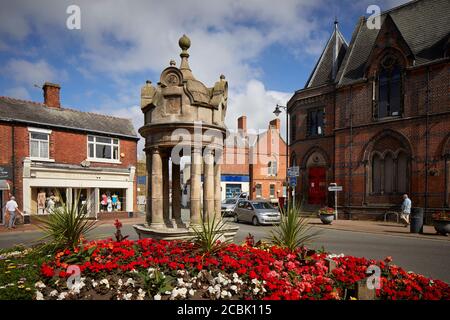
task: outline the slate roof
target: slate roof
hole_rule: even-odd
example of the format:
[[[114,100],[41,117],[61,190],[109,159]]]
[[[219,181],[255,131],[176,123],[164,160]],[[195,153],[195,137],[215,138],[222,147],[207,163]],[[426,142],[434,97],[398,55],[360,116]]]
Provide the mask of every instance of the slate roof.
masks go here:
[[[414,55],[415,65],[421,65],[444,57],[444,49],[449,40],[450,34],[450,0],[415,0],[384,12],[380,16],[381,26],[388,15],[390,16]],[[339,87],[363,80],[367,61],[375,44],[379,29],[369,29],[366,24],[367,19],[361,16],[355,28],[348,49],[344,45],[345,41],[341,46],[339,61],[339,70],[334,81]],[[330,71],[331,73],[333,47],[335,39],[334,31],[304,88],[316,87],[331,82]],[[341,56],[344,51],[346,56]]]
[[[399,30],[414,56],[416,66],[430,62],[437,59],[443,58],[444,50],[444,46],[450,35],[450,25],[449,21],[450,13],[450,0],[416,0],[384,12],[381,15],[381,25],[385,20],[388,13]],[[353,34],[350,44],[343,61],[337,77],[338,86],[350,84],[363,78],[367,60],[375,43],[379,30],[375,29],[368,29],[366,23],[367,19],[362,17],[359,21]]]
[[[348,47],[348,45],[343,36],[337,27],[337,21],[336,26],[323,51],[318,61],[305,86],[305,88],[314,87],[334,82],[336,74],[333,74],[333,69],[335,48],[337,48],[337,56],[336,69],[335,73],[338,71]]]
[[[1,96],[0,99],[0,121],[6,121],[24,123],[30,125],[39,125],[49,127],[88,132],[99,134],[138,139],[136,132],[130,119],[121,118],[66,108],[52,108],[40,103],[10,98]]]

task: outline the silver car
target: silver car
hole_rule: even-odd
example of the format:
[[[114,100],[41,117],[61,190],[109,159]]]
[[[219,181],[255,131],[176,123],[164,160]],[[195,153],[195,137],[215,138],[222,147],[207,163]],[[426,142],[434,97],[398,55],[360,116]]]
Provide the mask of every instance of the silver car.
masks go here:
[[[221,212],[222,216],[233,216],[236,205],[239,199],[237,198],[229,198],[224,200],[223,199],[221,206]]]
[[[243,221],[247,222],[251,222],[253,225],[274,224],[280,223],[281,215],[277,208],[274,208],[268,201],[262,200],[240,200],[235,208],[235,212],[234,218],[235,222]]]

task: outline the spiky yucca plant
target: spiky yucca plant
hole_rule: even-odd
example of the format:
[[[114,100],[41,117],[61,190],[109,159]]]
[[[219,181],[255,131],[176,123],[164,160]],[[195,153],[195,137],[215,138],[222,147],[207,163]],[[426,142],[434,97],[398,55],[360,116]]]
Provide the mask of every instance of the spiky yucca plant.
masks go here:
[[[46,219],[38,217],[36,218],[42,223],[37,225],[43,230],[45,235],[41,240],[46,242],[42,248],[47,251],[54,252],[67,248],[72,249],[79,245],[81,240],[93,229],[95,228],[96,221],[87,219],[87,212],[85,204],[80,206],[79,203],[80,196],[77,192],[75,201],[72,203],[65,203],[59,194],[59,198],[61,199],[62,205],[52,210]]]
[[[211,220],[207,214],[206,218],[202,218],[202,222],[199,226],[195,224],[192,228],[195,233],[195,236],[193,240],[199,250],[204,254],[211,254],[219,251],[227,245],[225,242],[221,242],[220,239],[223,234],[223,231],[225,224],[220,215],[214,214]]]
[[[269,239],[273,244],[281,247],[290,249],[292,251],[307,244],[318,236],[319,232],[310,230],[311,229],[306,218],[299,215],[299,208],[295,205],[290,205],[285,209],[281,210],[281,222],[271,230],[270,237]]]

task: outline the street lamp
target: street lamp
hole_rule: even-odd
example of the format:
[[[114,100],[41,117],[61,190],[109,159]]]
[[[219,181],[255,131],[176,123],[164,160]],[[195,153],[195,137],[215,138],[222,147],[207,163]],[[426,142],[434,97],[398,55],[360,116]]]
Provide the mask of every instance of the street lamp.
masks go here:
[[[288,121],[288,111],[286,106],[282,106],[278,104],[276,104],[276,108],[273,112],[277,117],[282,113],[281,109],[283,109],[286,113],[286,195],[287,201],[289,198],[289,179],[288,175],[289,159],[289,135],[288,128],[289,130]]]

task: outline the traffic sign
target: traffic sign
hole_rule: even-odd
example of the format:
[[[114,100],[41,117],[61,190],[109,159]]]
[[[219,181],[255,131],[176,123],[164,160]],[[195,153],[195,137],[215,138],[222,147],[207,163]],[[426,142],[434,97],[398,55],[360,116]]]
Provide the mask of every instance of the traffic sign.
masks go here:
[[[288,177],[295,177],[299,176],[299,167],[297,166],[292,166],[294,167],[289,167],[288,170]]]
[[[343,191],[343,187],[341,186],[329,186],[328,189],[328,191]]]
[[[297,184],[297,179],[294,175],[294,177],[290,177],[289,182],[290,185],[292,186],[296,186]]]

